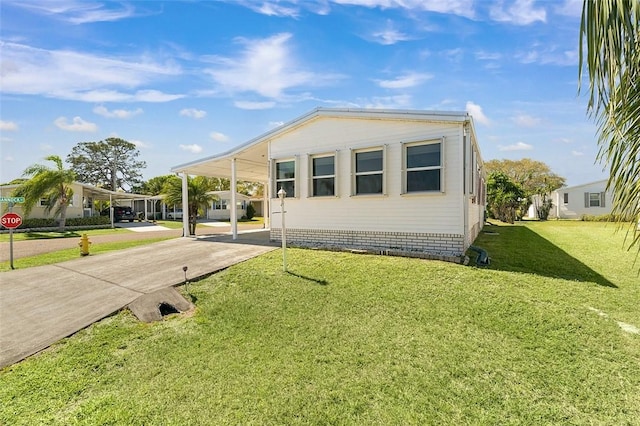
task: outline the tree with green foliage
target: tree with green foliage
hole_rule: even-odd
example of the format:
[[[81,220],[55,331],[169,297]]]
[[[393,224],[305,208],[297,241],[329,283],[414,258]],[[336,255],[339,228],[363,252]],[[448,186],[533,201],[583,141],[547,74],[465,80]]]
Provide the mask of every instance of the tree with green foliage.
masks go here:
[[[579,83],[581,83],[585,67],[588,74],[590,95],[587,110],[590,115],[595,118],[598,128],[598,143],[600,147],[598,159],[610,172],[607,188],[613,192],[612,214],[620,220],[631,218],[634,238],[629,246],[637,244],[640,252],[640,233],[636,225],[640,222],[640,6],[639,0],[606,0],[590,1],[584,0],[580,32]]]
[[[137,160],[139,152],[135,144],[119,138],[108,138],[97,142],[82,142],[73,147],[66,160],[76,173],[79,181],[114,191],[119,189],[129,190],[141,184],[141,170],[146,167],[146,162]]]
[[[167,191],[167,187],[170,181],[175,181],[180,182],[181,178],[173,174],[169,174],[167,175],[157,176],[152,178],[145,182],[138,188],[136,192],[143,194],[150,195],[159,195],[163,194]]]
[[[510,160],[506,159],[498,160],[492,160],[485,162],[485,168],[488,173],[497,172],[503,173],[507,176],[514,182],[520,185],[524,192],[523,200],[518,210],[521,218],[528,209],[533,202],[538,219],[545,220],[548,218],[549,212],[552,206],[552,201],[550,197],[551,192],[565,185],[565,178],[554,173],[547,164],[533,159],[525,158],[520,160]]]
[[[215,187],[216,182],[214,179],[202,176],[191,177],[187,175],[188,197],[188,202],[187,211],[183,208],[183,214],[188,214],[189,222],[189,235],[195,235],[198,215],[200,212],[204,213],[209,205],[214,201],[218,201],[218,197],[210,193]],[[182,179],[169,179],[167,182],[164,200],[167,205],[182,205]]]
[[[515,182],[508,176],[505,173],[497,171],[489,174],[487,182],[487,209],[490,216],[504,222],[513,223],[518,216],[518,209],[521,208],[522,201],[525,196],[525,192],[519,184]]]
[[[56,155],[50,155],[44,159],[54,162],[56,167],[52,168],[39,164],[35,164],[26,168],[22,175],[30,178],[23,182],[14,192],[14,196],[24,197],[26,201],[22,204],[23,212],[27,217],[35,205],[39,204],[41,199],[45,199],[45,213],[54,212],[54,217],[58,219],[59,230],[63,231],[66,223],[66,214],[67,208],[72,201],[73,195],[73,191],[71,187],[76,178],[75,174],[72,170],[64,169],[62,159]]]

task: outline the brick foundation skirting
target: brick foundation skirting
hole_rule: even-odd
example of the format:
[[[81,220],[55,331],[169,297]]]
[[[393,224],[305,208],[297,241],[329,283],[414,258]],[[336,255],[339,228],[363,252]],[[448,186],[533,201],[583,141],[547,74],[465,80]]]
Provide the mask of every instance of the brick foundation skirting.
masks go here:
[[[455,234],[415,233],[368,231],[329,230],[301,229],[287,229],[287,245],[296,247],[315,248],[334,250],[348,250],[366,253],[372,253],[385,255],[414,257],[450,261],[458,263],[463,262],[464,236]],[[280,228],[271,228],[270,233],[270,241],[281,241],[282,233]]]

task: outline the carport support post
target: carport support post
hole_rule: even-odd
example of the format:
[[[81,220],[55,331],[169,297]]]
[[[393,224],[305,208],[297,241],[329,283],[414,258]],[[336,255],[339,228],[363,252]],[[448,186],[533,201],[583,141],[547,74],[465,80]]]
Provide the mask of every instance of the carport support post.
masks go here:
[[[109,194],[109,203],[110,217],[111,227],[112,229],[115,228],[114,223],[114,214],[113,203],[112,194]]]
[[[236,164],[236,157],[231,160],[231,215],[232,237],[233,240],[236,240],[238,235],[237,224],[237,208],[236,193],[237,187]]]
[[[183,230],[183,237],[190,236],[189,223],[189,211],[188,206],[189,208],[188,197],[188,180],[186,171],[181,173],[182,181],[182,208],[183,216],[182,214]]]

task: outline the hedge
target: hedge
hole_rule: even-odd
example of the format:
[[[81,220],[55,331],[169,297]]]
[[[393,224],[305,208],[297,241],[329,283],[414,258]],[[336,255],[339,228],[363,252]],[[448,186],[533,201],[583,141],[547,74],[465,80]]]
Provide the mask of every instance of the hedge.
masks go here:
[[[71,218],[66,219],[65,227],[78,227],[91,226],[110,225],[110,218],[107,216],[91,216],[93,217]],[[58,223],[56,219],[50,218],[28,218],[23,220],[22,225],[17,229],[52,228],[58,228]]]

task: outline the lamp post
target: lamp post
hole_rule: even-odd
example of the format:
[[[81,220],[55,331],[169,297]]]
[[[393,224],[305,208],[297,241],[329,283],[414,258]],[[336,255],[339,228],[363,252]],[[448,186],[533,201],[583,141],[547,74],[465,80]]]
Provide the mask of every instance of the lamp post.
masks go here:
[[[287,272],[286,259],[286,236],[285,217],[285,213],[284,200],[286,196],[286,192],[282,187],[277,193],[280,200],[281,208],[282,222],[281,220],[282,226],[282,238],[281,236],[282,241],[283,261],[283,272]]]

